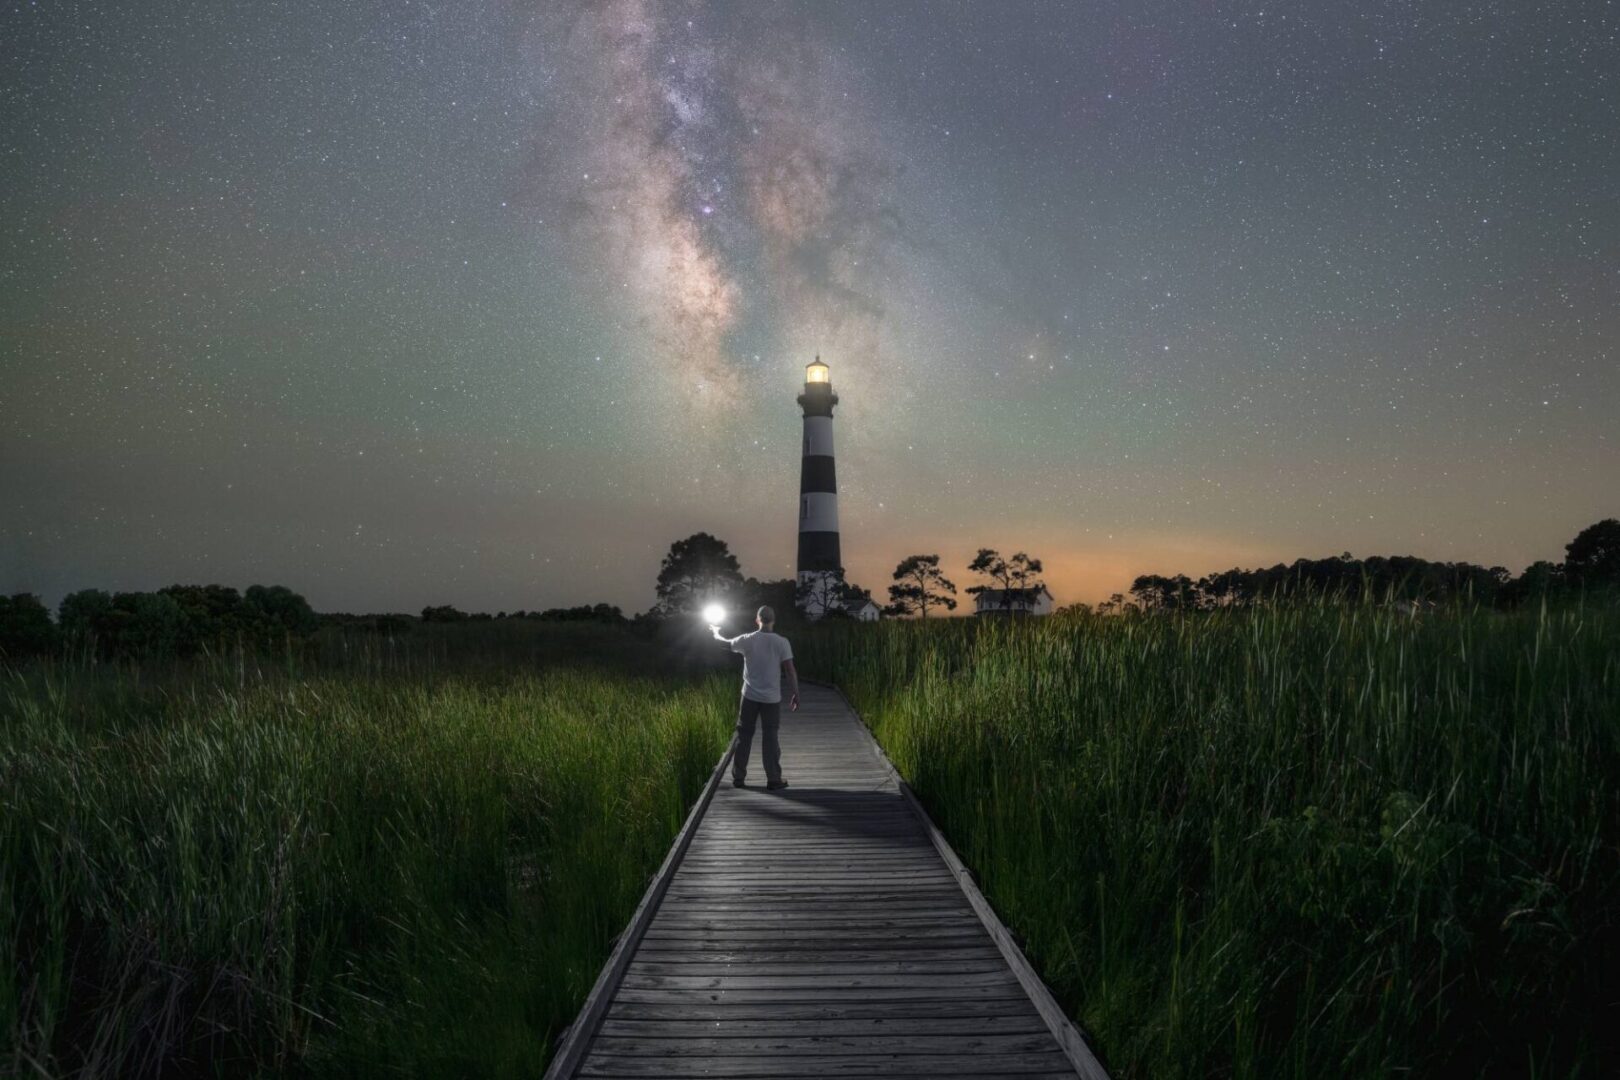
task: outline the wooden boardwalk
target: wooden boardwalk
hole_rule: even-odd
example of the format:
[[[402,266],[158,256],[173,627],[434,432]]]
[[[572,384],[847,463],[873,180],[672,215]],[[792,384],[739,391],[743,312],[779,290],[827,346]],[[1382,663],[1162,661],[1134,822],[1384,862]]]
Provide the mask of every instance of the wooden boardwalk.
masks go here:
[[[787,791],[766,792],[757,734],[746,789],[732,788],[727,754],[564,1044],[547,1077],[1039,1077],[1107,1077],[1041,986],[952,854],[911,798],[859,719],[835,690],[809,686],[798,714],[784,712],[781,736]]]

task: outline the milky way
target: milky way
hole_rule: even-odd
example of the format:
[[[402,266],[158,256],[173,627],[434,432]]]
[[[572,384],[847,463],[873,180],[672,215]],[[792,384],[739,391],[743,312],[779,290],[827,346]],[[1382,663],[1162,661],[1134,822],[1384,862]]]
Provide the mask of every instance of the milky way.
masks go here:
[[[985,3],[289,3],[229,6],[195,3],[25,7],[9,13],[0,52],[0,592],[155,587],[174,582],[286,582],[328,609],[528,608],[603,600],[642,609],[667,544],[701,528],[728,539],[751,575],[792,571],[802,366],[819,352],[837,385],[842,544],[853,579],[880,588],[903,555],[939,551],[955,574],[981,543],[1044,557],[1060,601],[1106,597],[1140,572],[1196,572],[1308,555],[1403,553],[1523,567],[1620,508],[1620,306],[1619,47],[1612,5]]]
[[[772,353],[797,356],[819,343],[869,369],[879,366],[881,301],[874,293],[877,272],[897,236],[889,189],[896,172],[865,119],[850,107],[838,60],[805,22],[770,9],[741,7],[721,16],[699,5],[665,5],[624,0],[558,10],[547,38],[562,44],[557,92],[564,106],[552,117],[562,137],[548,144],[541,189],[576,232],[574,272],[598,284],[598,303],[626,302],[631,326],[646,338],[629,344],[658,373],[677,375],[667,388],[695,407],[737,408],[749,364],[735,336],[744,320],[766,327]]]

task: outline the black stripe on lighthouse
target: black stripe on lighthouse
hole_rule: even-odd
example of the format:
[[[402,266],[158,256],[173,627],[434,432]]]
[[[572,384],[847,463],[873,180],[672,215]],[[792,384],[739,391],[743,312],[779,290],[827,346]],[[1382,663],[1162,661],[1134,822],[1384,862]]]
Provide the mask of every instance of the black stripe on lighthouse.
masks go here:
[[[830,455],[813,455],[802,458],[801,481],[801,494],[813,492],[836,493],[836,481],[835,458]]]
[[[841,561],[839,532],[800,532],[798,546],[798,568],[800,573],[811,572],[836,572],[840,569]]]

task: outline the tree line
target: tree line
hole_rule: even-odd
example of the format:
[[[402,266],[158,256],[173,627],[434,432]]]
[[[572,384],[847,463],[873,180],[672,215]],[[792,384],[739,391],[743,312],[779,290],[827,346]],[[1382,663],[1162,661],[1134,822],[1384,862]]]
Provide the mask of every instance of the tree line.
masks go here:
[[[217,585],[174,585],[154,591],[108,592],[96,589],[81,590],[65,596],[54,615],[36,595],[25,593],[0,597],[0,659],[63,654],[106,660],[121,658],[182,658],[244,646],[259,649],[307,640],[324,624],[350,631],[396,634],[407,631],[418,621],[403,614],[354,615],[343,613],[316,613],[304,597],[283,585],[252,585],[244,591]],[[617,605],[598,604],[533,611],[466,613],[448,605],[425,607],[419,618],[424,623],[459,623],[511,618],[544,622],[625,624],[627,620]]]
[[[1586,528],[1567,544],[1562,562],[1537,561],[1516,577],[1502,567],[1426,560],[1412,556],[1306,559],[1259,569],[1236,568],[1199,577],[1147,574],[1135,578],[1127,595],[1116,594],[1097,608],[1100,613],[1185,611],[1235,608],[1321,595],[1430,605],[1463,600],[1502,607],[1597,593],[1620,594],[1620,520],[1606,519]],[[55,617],[37,596],[25,593],[0,598],[0,658],[61,653],[100,658],[181,656],[242,646],[265,647],[310,637],[322,623],[389,634],[407,630],[415,621],[404,615],[316,614],[303,596],[284,586],[173,585],[153,592],[82,590],[63,598]],[[726,543],[706,532],[674,542],[660,565],[653,609],[632,617],[606,603],[496,614],[466,613],[448,605],[426,606],[419,617],[425,623],[518,619],[552,623],[591,623],[640,626],[695,612],[716,601],[747,609],[770,605],[787,619],[808,601],[838,620],[871,601],[871,591],[846,581],[842,569],[803,585],[790,578],[767,580],[745,577]],[[943,572],[938,554],[905,556],[894,569],[883,614],[923,618],[957,609],[958,587]],[[980,580],[963,591],[974,596],[992,591],[1008,611],[1015,596],[1044,588],[1042,561],[1021,551],[1005,557],[995,549],[981,547],[965,568]]]
[[[1436,562],[1410,556],[1356,558],[1347,552],[1335,558],[1308,559],[1257,569],[1234,568],[1194,579],[1186,575],[1139,575],[1131,585],[1129,599],[1118,593],[1098,608],[1101,612],[1210,610],[1284,601],[1291,597],[1331,595],[1351,600],[1370,598],[1426,607],[1464,600],[1502,608],[1577,594],[1620,590],[1620,520],[1606,519],[1582,530],[1567,546],[1563,562],[1537,561],[1516,577],[1501,566],[1485,567],[1466,562]]]
[[[304,597],[284,586],[252,585],[244,592],[222,585],[175,585],[150,592],[113,592],[90,588],[69,594],[60,603],[55,620],[38,597],[26,593],[0,598],[0,656],[46,655],[62,651],[103,659],[119,657],[184,656],[245,645],[263,647],[310,635],[321,622]]]
[[[823,618],[847,618],[873,600],[871,590],[847,581],[843,568],[799,582],[792,578],[764,581],[742,575],[739,563],[726,542],[704,531],[674,542],[661,563],[656,585],[656,603],[649,617],[665,618],[698,612],[711,601],[753,608],[769,605],[783,615],[806,607],[826,613]],[[883,615],[927,618],[931,612],[952,611],[957,607],[957,586],[943,574],[938,554],[917,554],[904,557],[893,571],[888,604],[881,608]],[[1044,587],[1042,561],[1021,551],[1005,558],[995,549],[981,548],[966,568],[982,580],[964,591],[971,595],[999,591],[1002,607],[1011,610],[1018,592],[1033,593]]]

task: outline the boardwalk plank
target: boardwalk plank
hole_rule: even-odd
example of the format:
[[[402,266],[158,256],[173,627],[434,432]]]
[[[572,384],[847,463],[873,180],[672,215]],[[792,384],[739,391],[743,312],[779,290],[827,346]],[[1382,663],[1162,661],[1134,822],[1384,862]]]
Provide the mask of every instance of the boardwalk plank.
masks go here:
[[[695,1023],[685,1015],[680,1020],[627,1018],[611,1015],[603,1021],[599,1034],[603,1037],[633,1037],[708,1039],[777,1037],[842,1037],[866,1035],[958,1035],[965,1027],[962,1017],[879,1017],[784,1019],[724,1019]],[[979,1016],[972,1018],[971,1031],[977,1035],[1026,1034],[1046,1033],[1047,1029],[1037,1013],[1031,1010],[1024,1014],[1004,1016]]]
[[[675,1003],[614,1001],[606,1014],[610,1019],[663,1020],[677,1019],[690,1025],[694,1033],[728,1021],[753,1020],[792,1021],[867,1021],[896,1022],[925,1019],[948,1020],[968,1020],[995,1017],[1040,1017],[1028,999],[1015,996],[995,999],[967,999],[920,1001],[825,1001],[774,1003],[729,1000],[723,1002],[686,998]]]
[[[1043,1028],[1037,1033],[1011,1034],[870,1034],[704,1037],[611,1036],[604,1032],[597,1037],[593,1050],[607,1056],[687,1058],[697,1056],[731,1057],[752,1056],[791,1057],[850,1055],[984,1054],[1013,1055],[1050,1052],[1050,1033]]]
[[[1056,1049],[1045,1052],[983,1056],[951,1053],[890,1055],[864,1054],[789,1057],[765,1055],[661,1058],[598,1054],[594,1048],[578,1074],[583,1077],[657,1077],[673,1080],[689,1077],[773,1077],[788,1067],[798,1076],[844,1076],[874,1073],[894,1077],[984,1076],[987,1056],[998,1076],[1048,1072],[1067,1066],[1067,1059]]]

